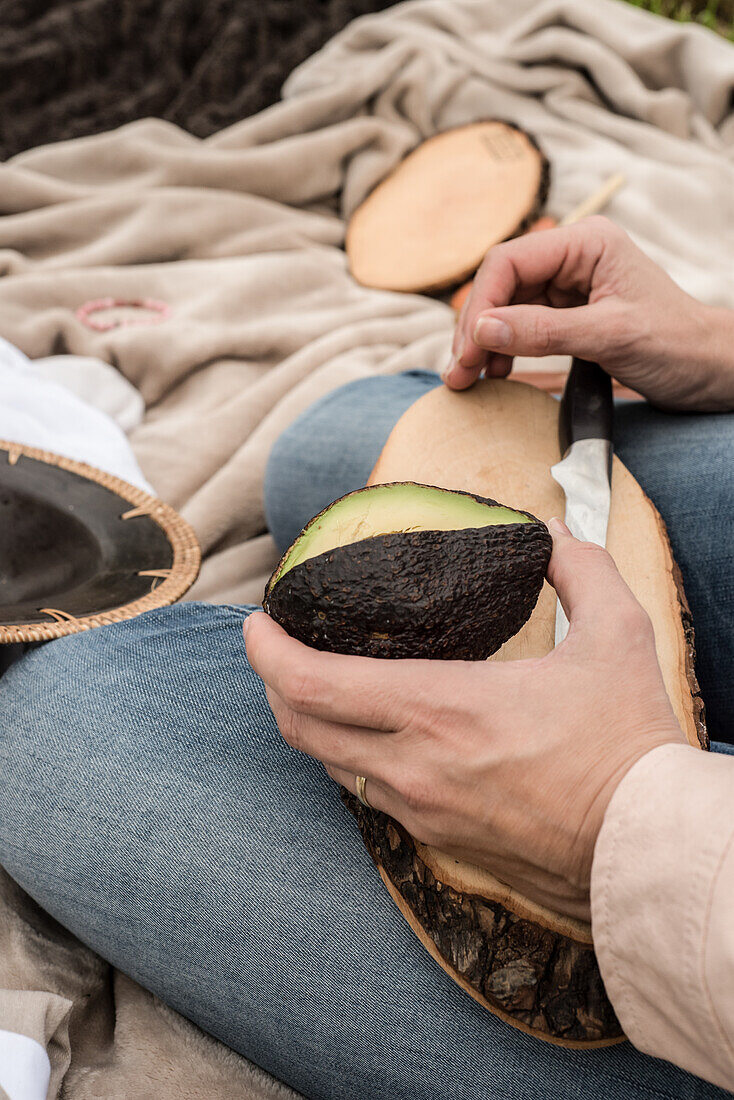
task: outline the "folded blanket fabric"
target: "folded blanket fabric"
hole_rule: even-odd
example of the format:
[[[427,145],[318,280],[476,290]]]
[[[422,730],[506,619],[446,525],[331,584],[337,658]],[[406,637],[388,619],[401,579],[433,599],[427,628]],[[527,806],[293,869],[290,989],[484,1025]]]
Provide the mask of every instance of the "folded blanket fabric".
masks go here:
[[[454,0],[421,0],[355,22],[288,80],[282,103],[203,142],[155,119],[133,123],[116,132],[33,150],[0,167],[0,332],[33,358],[63,352],[99,357],[117,368],[143,395],[148,413],[130,439],[147,480],[197,529],[206,560],[190,598],[257,602],[277,554],[264,526],[262,476],[269,449],[279,432],[315,398],[353,378],[417,367],[440,370],[447,357],[453,318],[449,307],[429,298],[372,291],[353,283],[342,251],[345,217],[410,148],[436,131],[491,116],[517,122],[537,137],[554,166],[549,209],[562,216],[613,172],[623,171],[629,182],[608,210],[686,289],[707,301],[734,306],[734,49],[701,28],[668,23],[611,0]],[[133,1097],[138,1079],[162,1097],[245,1094],[245,1063],[197,1033],[42,917],[5,879],[0,894],[0,985],[39,989],[72,1001],[71,1064],[65,1076],[65,1098]],[[13,1021],[0,1013],[0,1027],[13,1031]]]

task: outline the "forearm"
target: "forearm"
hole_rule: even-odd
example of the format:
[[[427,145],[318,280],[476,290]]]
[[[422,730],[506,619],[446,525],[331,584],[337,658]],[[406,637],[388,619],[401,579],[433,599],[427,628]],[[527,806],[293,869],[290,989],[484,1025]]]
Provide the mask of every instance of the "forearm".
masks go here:
[[[658,747],[637,762],[621,782],[610,803],[595,848],[591,886],[592,927],[597,955],[607,991],[626,1034],[639,1049],[670,1061],[729,1090],[734,1086],[734,861],[734,758],[679,745]]]

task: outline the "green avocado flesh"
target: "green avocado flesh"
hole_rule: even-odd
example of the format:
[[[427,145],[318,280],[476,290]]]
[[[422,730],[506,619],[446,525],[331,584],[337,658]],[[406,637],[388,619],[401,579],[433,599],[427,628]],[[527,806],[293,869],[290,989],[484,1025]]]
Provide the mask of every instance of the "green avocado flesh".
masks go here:
[[[403,532],[477,529],[502,524],[530,523],[533,517],[501,505],[482,502],[467,494],[414,483],[393,483],[358,491],[341,498],[309,522],[283,558],[269,585],[269,590],[291,569],[307,560],[339,547],[382,535]]]

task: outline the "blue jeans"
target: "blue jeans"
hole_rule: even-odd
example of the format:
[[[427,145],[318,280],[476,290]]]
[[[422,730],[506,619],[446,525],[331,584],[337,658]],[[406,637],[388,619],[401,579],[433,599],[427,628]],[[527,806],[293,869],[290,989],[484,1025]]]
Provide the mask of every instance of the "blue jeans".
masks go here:
[[[278,733],[261,684],[246,662],[240,627],[247,608],[190,603],[47,644],[18,660],[0,683],[0,864],[55,918],[97,951],[209,1032],[314,1100],[652,1100],[709,1100],[727,1094],[669,1065],[642,1055],[628,1044],[587,1053],[548,1046],[507,1026],[473,1002],[426,953],[395,908],[362,844],[358,831],[321,764],[290,749]],[[327,499],[363,482],[385,436],[371,438],[366,425],[377,402],[376,431],[390,428],[407,397],[433,381],[421,377],[353,384],[311,409],[277,445],[268,472],[268,510],[277,538],[289,540],[291,511],[299,524]],[[718,462],[709,489],[715,495],[725,474],[713,417],[675,421],[673,430],[700,420],[699,463]],[[319,461],[317,484],[302,475],[308,454],[333,463],[329,482]],[[731,439],[730,421],[718,418]]]

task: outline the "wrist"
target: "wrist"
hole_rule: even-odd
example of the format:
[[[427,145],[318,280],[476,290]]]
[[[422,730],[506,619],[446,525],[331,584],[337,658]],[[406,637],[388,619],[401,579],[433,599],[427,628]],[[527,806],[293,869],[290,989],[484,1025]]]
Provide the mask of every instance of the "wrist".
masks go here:
[[[622,785],[627,776],[643,758],[663,746],[674,744],[687,744],[686,740],[677,724],[671,724],[670,728],[662,728],[650,736],[632,751],[623,755],[616,763],[595,795],[585,815],[583,826],[578,838],[581,844],[580,872],[576,884],[586,892],[589,888],[593,859],[597,841],[608,809],[618,788]]]
[[[696,373],[696,386],[687,403],[688,409],[703,412],[722,412],[734,410],[734,310],[700,304],[698,308],[696,330],[688,350],[690,369]]]

